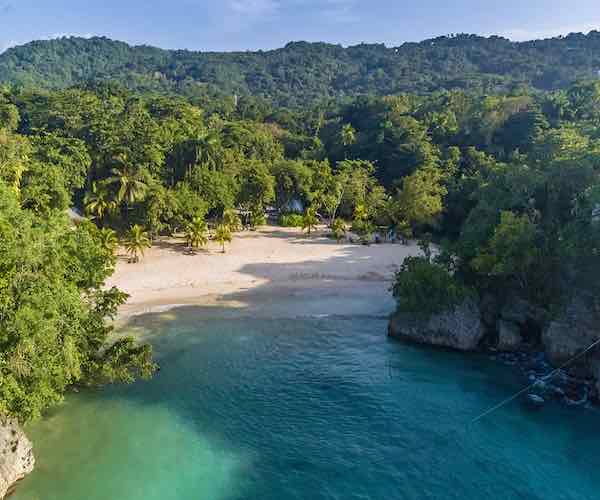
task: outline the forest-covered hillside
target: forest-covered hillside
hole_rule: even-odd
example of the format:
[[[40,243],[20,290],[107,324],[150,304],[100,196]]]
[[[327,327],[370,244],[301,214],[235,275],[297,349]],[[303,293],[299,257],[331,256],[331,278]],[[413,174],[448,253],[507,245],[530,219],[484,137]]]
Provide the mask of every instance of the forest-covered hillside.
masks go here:
[[[561,89],[580,78],[596,78],[600,69],[600,32],[593,31],[587,35],[574,34],[564,37],[519,43],[495,36],[487,38],[474,35],[443,37],[389,48],[383,45],[364,44],[345,48],[339,45],[299,42],[290,43],[283,48],[269,51],[217,53],[180,50],[172,51],[145,46],[133,47],[125,43],[103,38],[66,38],[34,42],[10,49],[0,56],[0,82],[45,88],[62,88],[93,81],[115,80],[135,90],[153,90],[179,93],[187,96],[248,95],[265,98],[273,104],[293,107],[328,98],[340,98],[359,94],[386,95],[408,92],[422,94],[445,89],[465,89],[490,93],[512,92],[516,87],[527,86],[543,90]]]

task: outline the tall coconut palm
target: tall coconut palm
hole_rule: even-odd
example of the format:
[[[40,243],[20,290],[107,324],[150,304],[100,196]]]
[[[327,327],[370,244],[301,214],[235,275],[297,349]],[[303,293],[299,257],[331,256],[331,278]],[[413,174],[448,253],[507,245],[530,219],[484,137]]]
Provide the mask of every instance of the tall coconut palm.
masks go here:
[[[349,147],[356,143],[357,139],[356,135],[356,131],[351,124],[345,124],[342,128],[340,135],[340,139],[345,151],[345,157],[347,160],[347,151]]]
[[[232,235],[229,226],[223,224],[217,226],[215,234],[215,240],[221,244],[222,248],[222,252],[225,253],[225,243],[232,241]]]
[[[105,216],[116,208],[116,203],[112,200],[109,192],[104,185],[99,185],[94,182],[91,187],[91,191],[87,192],[84,198],[84,204],[86,213],[97,219],[101,226]]]
[[[111,170],[112,175],[105,180],[106,185],[115,185],[117,188],[116,203],[125,203],[127,212],[131,204],[144,199],[148,190],[148,185],[141,169],[123,163],[118,167],[116,167]]]
[[[219,152],[219,138],[214,132],[208,132],[194,141],[195,151],[195,156],[196,164],[203,164],[213,170],[217,167]]]
[[[148,232],[143,229],[140,225],[135,224],[130,229],[126,235],[123,244],[130,256],[129,262],[138,263],[140,254],[143,257],[145,249],[150,248],[152,244]]]
[[[206,223],[202,217],[195,216],[192,220],[187,226],[185,236],[187,243],[188,247],[193,248],[198,248],[204,246],[208,241],[208,232]]]

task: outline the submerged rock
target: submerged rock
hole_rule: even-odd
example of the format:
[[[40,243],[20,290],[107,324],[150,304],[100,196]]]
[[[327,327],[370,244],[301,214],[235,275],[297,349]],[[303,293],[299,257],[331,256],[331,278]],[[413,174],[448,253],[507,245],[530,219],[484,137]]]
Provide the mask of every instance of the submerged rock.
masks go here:
[[[545,402],[544,398],[536,394],[531,393],[527,395],[526,400],[526,401],[530,407],[536,408],[540,408],[544,406]]]
[[[0,499],[5,497],[17,481],[22,479],[33,470],[35,462],[31,443],[17,423],[11,420],[0,418]]]
[[[390,337],[406,340],[418,343],[450,348],[465,351],[471,351],[477,349],[485,334],[485,328],[481,320],[479,309],[473,300],[468,300],[447,312],[432,315],[428,318],[423,318],[415,314],[398,312],[391,318],[388,331]]]

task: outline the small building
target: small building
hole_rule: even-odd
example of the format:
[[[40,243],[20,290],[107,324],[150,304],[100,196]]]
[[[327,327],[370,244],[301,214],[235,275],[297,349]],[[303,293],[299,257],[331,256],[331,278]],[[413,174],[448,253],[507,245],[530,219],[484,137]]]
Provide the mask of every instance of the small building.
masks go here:
[[[70,208],[65,211],[65,212],[71,223],[76,225],[81,223],[87,220],[87,218],[85,217],[74,208]]]
[[[304,204],[300,199],[294,198],[288,202],[288,203],[281,207],[280,212],[287,213],[297,213],[301,214],[304,213],[305,208]]]

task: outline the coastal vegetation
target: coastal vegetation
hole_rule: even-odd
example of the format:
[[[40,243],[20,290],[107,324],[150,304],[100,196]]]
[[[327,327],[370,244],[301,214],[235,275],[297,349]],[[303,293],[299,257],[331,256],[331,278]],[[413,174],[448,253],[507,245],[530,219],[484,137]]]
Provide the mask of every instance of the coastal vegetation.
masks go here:
[[[240,98],[208,92],[209,84],[196,94],[184,71],[176,84],[171,76],[149,79],[147,69],[159,59],[165,72],[171,57],[190,59],[173,66],[190,72],[205,55],[147,50],[144,64],[136,57],[139,52],[103,39],[41,41],[0,56],[0,78],[17,84],[0,89],[0,413],[23,420],[33,419],[58,402],[70,386],[132,379],[153,373],[150,348],[126,338],[111,344],[107,322],[126,298],[119,290],[102,287],[114,267],[119,240],[134,263],[159,236],[181,235],[192,250],[204,246],[210,235],[225,250],[235,231],[264,223],[269,208],[277,212],[283,225],[302,227],[310,234],[320,219],[327,224],[334,239],[342,240],[348,228],[364,242],[418,238],[436,241],[438,250],[404,262],[393,288],[401,309],[431,313],[445,309],[466,296],[517,294],[547,308],[564,300],[573,283],[592,289],[600,280],[590,279],[600,251],[600,81],[571,79],[587,75],[595,61],[590,54],[575,72],[571,64],[549,66],[564,57],[562,47],[600,43],[597,33],[519,45],[497,38],[450,37],[395,50],[369,46],[347,49],[323,45],[293,44],[279,52],[245,56],[248,63],[295,52],[300,59],[293,63],[302,82],[302,59],[325,53],[346,61],[325,83],[314,76],[300,92],[289,75],[285,85],[267,80],[262,93],[237,76],[247,62],[228,72],[223,91],[240,91]],[[498,66],[503,78],[480,74],[448,88],[441,68],[463,59],[467,69],[473,66],[471,47],[478,48],[480,65],[525,59],[521,72]],[[49,77],[44,66],[26,63],[23,53],[36,54],[35,60],[57,47],[65,47],[63,79]],[[95,54],[103,75],[75,74],[86,47]],[[440,68],[422,73],[399,70],[406,55],[421,54],[415,65],[436,61]],[[334,97],[325,87],[347,68],[358,68],[351,88],[340,82]],[[365,63],[379,53],[381,71],[364,72]],[[88,219],[71,225],[66,214],[74,207]],[[220,59],[212,54],[197,79]],[[295,106],[322,97],[319,107]],[[125,60],[137,72],[124,75]],[[117,46],[125,51],[117,57],[112,50]]]
[[[99,230],[90,222],[71,227],[63,213],[53,210],[43,215],[23,206],[24,197],[12,186],[0,182],[0,413],[25,421],[38,417],[44,409],[59,402],[68,387],[119,381],[130,381],[136,376],[149,376],[154,370],[149,345],[138,346],[129,338],[109,342],[112,328],[105,323],[105,319],[114,317],[118,308],[128,297],[117,289],[103,289],[103,282],[113,271],[115,260],[113,254],[102,242]]]

